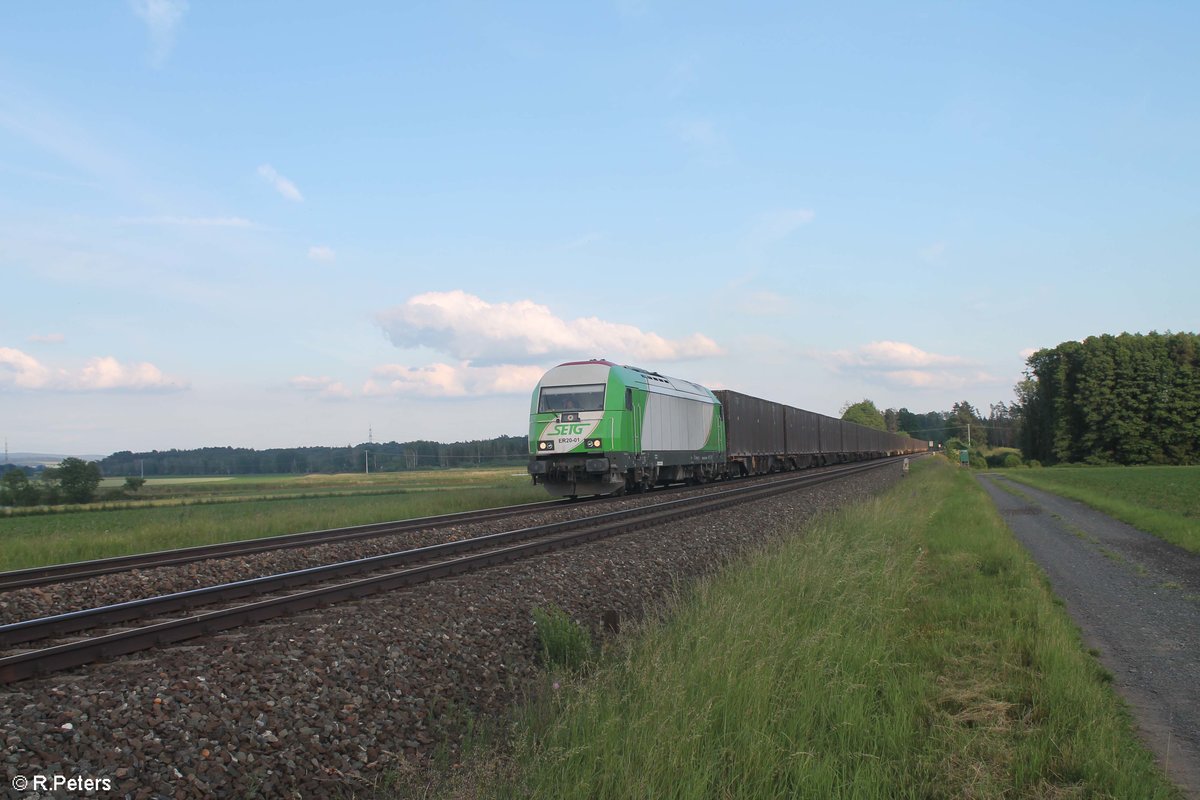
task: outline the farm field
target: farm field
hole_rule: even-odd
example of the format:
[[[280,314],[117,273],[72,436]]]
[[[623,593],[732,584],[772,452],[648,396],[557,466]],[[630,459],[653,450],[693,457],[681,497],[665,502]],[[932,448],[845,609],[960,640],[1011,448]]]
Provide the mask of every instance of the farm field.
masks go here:
[[[1082,502],[1140,529],[1193,552],[1200,552],[1200,466],[1143,466],[1139,467],[1058,467],[1036,470],[1005,470],[1005,477]]]
[[[542,487],[534,487],[519,467],[416,471],[370,475],[257,476],[241,478],[150,479],[140,493],[152,498],[109,507],[99,504],[66,510],[0,517],[0,571],[173,548],[439,514],[550,499]]]
[[[1078,633],[973,477],[937,459],[921,459],[910,477],[876,501],[820,519],[782,546],[730,569],[687,593],[668,614],[620,637],[582,671],[551,666],[539,697],[498,739],[480,746],[422,788],[450,796],[521,797],[748,797],[1118,797],[1171,798],[1179,796],[1135,736],[1129,716],[1110,686],[1111,677],[1083,647]]]
[[[474,487],[500,477],[516,474],[524,475],[524,466],[512,466],[475,469],[417,470],[400,472],[282,475],[164,477],[147,478],[144,486],[127,500],[92,505],[165,504],[179,504],[191,501],[218,502],[226,500],[269,499],[393,492],[397,490],[412,491],[439,491],[461,487]],[[125,478],[105,478],[100,485],[100,491],[122,488]]]

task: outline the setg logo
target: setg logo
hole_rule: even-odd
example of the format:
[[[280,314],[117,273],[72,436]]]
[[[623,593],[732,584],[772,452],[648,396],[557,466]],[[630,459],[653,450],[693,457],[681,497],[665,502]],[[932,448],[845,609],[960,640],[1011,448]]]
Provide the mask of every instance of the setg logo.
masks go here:
[[[560,453],[570,452],[584,442],[586,437],[597,427],[599,420],[564,420],[558,419],[546,424],[539,439],[539,450]],[[551,446],[545,447],[541,446],[541,442],[547,442]]]

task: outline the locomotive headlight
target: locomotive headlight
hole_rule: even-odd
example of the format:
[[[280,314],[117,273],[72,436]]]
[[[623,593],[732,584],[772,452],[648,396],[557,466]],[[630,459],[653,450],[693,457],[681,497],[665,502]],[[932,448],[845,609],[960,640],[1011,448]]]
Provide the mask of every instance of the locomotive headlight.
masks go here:
[[[538,440],[538,451],[554,451],[554,442],[551,440]]]
[[[602,440],[599,438],[590,438],[585,440],[585,449],[602,449]]]

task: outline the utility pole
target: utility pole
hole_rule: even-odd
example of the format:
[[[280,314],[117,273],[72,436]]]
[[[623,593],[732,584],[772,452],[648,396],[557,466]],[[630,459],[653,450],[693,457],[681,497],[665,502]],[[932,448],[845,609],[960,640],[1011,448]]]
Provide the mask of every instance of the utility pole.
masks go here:
[[[968,430],[968,448],[970,448],[971,444],[971,427],[969,421],[967,426]]]

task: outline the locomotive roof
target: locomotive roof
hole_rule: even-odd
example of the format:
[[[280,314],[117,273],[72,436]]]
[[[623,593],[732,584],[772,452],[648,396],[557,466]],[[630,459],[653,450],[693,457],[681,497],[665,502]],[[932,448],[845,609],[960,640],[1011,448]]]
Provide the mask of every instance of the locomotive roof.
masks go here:
[[[719,402],[710,390],[696,383],[682,379],[674,378],[631,365],[618,365],[608,360],[597,359],[588,361],[565,362],[551,369],[540,381],[541,386],[557,386],[607,382],[609,373],[616,373],[617,378],[626,386],[645,390],[654,393],[687,397],[704,402],[715,403]]]

